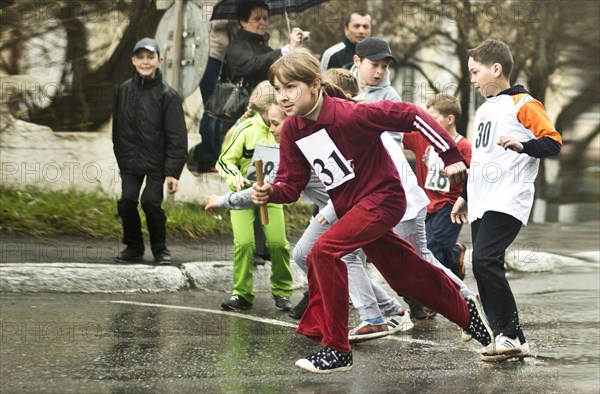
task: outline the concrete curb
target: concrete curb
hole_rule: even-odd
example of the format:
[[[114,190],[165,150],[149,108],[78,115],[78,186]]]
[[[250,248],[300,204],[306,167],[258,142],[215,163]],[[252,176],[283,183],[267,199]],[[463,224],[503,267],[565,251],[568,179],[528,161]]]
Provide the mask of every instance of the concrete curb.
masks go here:
[[[27,293],[51,292],[74,293],[121,293],[144,292],[172,292],[192,288],[216,291],[230,292],[232,287],[233,263],[229,261],[225,262],[214,261],[184,263],[180,267],[168,266],[97,264],[69,263],[9,263],[0,265],[0,292]],[[541,252],[522,254],[506,254],[507,270],[522,272],[532,272],[555,271],[576,266],[583,267],[600,264],[600,251],[581,251],[569,256]],[[267,263],[263,266],[256,266],[254,272],[254,289],[259,290],[270,290],[271,264]],[[294,289],[307,287],[306,276],[293,261],[291,265]],[[374,280],[383,283],[383,278],[371,264],[367,264],[367,271]],[[467,253],[467,266],[470,259]]]
[[[168,266],[130,265],[59,263],[12,263],[0,265],[0,292],[26,293],[31,292],[92,293],[113,293],[177,291],[192,288],[230,292],[234,266],[232,262],[198,262],[184,263],[180,267]],[[254,287],[258,290],[269,290],[270,284],[271,264],[255,267],[254,276]],[[307,286],[305,275],[296,264],[292,264],[293,286],[298,288]]]

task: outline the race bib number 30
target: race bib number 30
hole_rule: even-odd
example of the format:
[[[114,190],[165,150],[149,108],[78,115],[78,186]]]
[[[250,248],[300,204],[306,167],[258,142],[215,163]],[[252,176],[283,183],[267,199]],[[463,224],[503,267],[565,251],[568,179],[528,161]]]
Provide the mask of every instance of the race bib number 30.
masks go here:
[[[315,171],[325,186],[327,191],[333,189],[354,178],[355,174],[349,162],[343,156],[335,144],[331,139],[325,129],[321,130],[309,136],[296,141],[296,143]]]
[[[499,116],[499,111],[494,113],[482,113],[475,121],[476,128],[474,132],[474,136],[473,147],[477,150],[487,152],[495,145],[495,141],[493,141],[494,133]]]

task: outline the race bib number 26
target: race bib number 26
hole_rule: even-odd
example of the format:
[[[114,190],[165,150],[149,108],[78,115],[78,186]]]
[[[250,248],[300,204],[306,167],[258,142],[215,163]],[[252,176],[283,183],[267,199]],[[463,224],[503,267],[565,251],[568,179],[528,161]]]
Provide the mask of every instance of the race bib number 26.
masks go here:
[[[325,186],[327,191],[333,189],[354,178],[355,174],[349,162],[343,156],[333,141],[329,136],[325,129],[321,130],[309,136],[296,141],[296,143],[315,171]]]
[[[426,153],[423,159],[428,169],[425,184],[425,188],[433,191],[450,192],[450,184],[449,180],[442,171],[444,164],[432,147],[430,146],[426,149]]]

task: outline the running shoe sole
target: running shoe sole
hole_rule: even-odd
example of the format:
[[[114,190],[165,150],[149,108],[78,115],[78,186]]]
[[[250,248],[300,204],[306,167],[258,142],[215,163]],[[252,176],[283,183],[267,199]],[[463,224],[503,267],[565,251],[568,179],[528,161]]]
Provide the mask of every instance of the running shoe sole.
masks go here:
[[[352,370],[352,365],[348,366],[335,368],[331,369],[322,370],[315,367],[309,360],[305,359],[298,359],[295,364],[298,368],[314,373],[325,374],[337,372],[344,372]]]
[[[486,355],[481,354],[481,359],[485,362],[489,362],[498,363],[513,359],[517,359],[521,361],[523,361],[525,358],[532,357],[531,354],[524,354],[518,353],[520,354],[508,354]]]
[[[349,338],[349,342],[352,343],[359,343],[368,341],[384,337],[389,335],[392,333],[388,330],[386,331],[374,332],[372,333],[360,335],[350,335]]]

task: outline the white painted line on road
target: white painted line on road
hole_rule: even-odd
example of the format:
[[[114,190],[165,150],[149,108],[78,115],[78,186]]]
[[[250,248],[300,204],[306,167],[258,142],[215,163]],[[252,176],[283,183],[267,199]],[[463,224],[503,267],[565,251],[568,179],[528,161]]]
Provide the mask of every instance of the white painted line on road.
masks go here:
[[[202,312],[236,317],[259,322],[280,326],[293,328],[297,328],[297,325],[273,319],[263,318],[257,316],[225,311],[191,307],[172,305],[148,303],[128,301],[120,300],[115,301],[109,301],[112,303],[121,304],[125,304],[141,306],[154,307],[172,309],[186,310]]]
[[[388,339],[397,341],[401,342],[414,343],[429,345],[434,346],[440,346],[441,344],[433,341],[416,339],[405,336],[407,334],[399,333],[401,334],[389,335],[383,338],[384,339]]]
[[[257,316],[225,311],[200,308],[174,305],[160,304],[139,302],[120,300],[116,300],[109,303],[123,304],[171,309],[185,310],[209,313],[228,316],[232,316],[258,322],[280,326],[293,328],[297,328],[296,324],[289,323],[273,319],[263,318]],[[388,335],[382,339],[390,339],[402,342],[423,344],[436,346],[441,344],[432,341],[410,338],[404,335]]]

